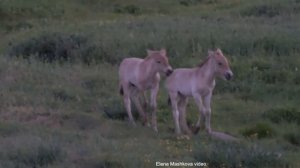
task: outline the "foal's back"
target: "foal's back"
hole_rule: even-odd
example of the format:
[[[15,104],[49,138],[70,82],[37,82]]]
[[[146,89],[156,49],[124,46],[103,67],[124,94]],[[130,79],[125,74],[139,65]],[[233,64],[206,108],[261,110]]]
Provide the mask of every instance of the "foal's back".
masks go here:
[[[167,78],[166,82],[166,86],[169,91],[174,92],[179,92],[184,95],[188,96],[192,96],[193,90],[194,86],[195,88],[196,81],[195,81],[197,73],[196,74],[197,68],[178,68],[180,69],[175,69],[173,73]]]
[[[138,75],[138,70],[140,65],[143,61],[143,59],[137,58],[126,58],[121,62],[119,70],[119,74],[120,80],[125,81],[132,81],[136,80],[136,79]]]

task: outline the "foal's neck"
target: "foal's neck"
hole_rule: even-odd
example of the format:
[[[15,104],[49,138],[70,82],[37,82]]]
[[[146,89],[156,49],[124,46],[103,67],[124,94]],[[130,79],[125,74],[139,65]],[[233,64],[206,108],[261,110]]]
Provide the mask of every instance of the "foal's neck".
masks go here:
[[[202,66],[198,68],[198,74],[202,75],[201,76],[201,80],[203,80],[207,81],[208,84],[213,84],[215,80],[216,74],[215,70],[215,66],[213,62],[212,58],[211,58],[207,60]]]
[[[144,60],[141,65],[142,70],[143,69],[142,73],[144,73],[144,78],[148,78],[155,77],[155,76],[158,71],[156,69],[152,68],[151,61],[152,60]]]

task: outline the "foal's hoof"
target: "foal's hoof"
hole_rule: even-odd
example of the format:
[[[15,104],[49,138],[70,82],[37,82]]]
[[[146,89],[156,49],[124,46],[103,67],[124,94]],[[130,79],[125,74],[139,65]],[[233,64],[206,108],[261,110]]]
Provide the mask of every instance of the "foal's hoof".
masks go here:
[[[137,126],[136,123],[131,121],[130,124],[132,126],[136,127]]]
[[[188,135],[177,135],[177,140],[190,140],[190,136]]]
[[[153,127],[152,129],[156,132],[158,132],[158,131],[157,127]]]
[[[148,122],[144,123],[143,125],[147,127],[151,127],[150,123]]]
[[[191,126],[190,130],[191,128],[191,133],[195,134],[194,135],[198,133],[200,131],[200,127],[198,126]]]

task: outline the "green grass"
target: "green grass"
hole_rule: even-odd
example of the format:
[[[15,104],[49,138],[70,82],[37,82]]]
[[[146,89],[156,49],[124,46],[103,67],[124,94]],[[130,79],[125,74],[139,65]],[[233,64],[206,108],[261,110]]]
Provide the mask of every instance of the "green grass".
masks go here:
[[[113,1],[107,0],[64,0],[60,1],[40,0],[21,1],[17,0],[1,0],[0,5],[0,94],[0,167],[46,167],[50,168],[67,167],[89,168],[104,167],[154,167],[156,161],[167,162],[206,162],[211,167],[300,167],[299,152],[299,104],[300,94],[299,83],[300,25],[298,21],[300,5],[299,0],[275,1],[217,0],[167,0],[161,1],[133,0],[127,1],[117,0]],[[167,49],[170,61],[174,68],[195,66],[205,59],[208,49],[220,47],[229,59],[234,75],[233,81],[227,82],[218,79],[212,102],[212,126],[214,130],[225,132],[239,138],[239,142],[223,142],[209,137],[204,132],[189,138],[175,136],[171,110],[167,103],[167,94],[162,82],[158,99],[158,118],[159,134],[139,123],[133,128],[127,121],[127,116],[118,92],[118,65],[122,59],[130,56],[144,57],[147,49],[159,49],[163,47]],[[192,99],[188,106],[188,121],[193,125],[196,121],[199,113]]]

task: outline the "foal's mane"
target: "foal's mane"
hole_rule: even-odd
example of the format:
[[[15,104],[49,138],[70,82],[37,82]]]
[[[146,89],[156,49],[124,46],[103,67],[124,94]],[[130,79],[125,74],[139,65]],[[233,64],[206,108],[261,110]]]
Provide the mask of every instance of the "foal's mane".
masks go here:
[[[208,63],[208,60],[212,57],[209,56],[207,57],[206,58],[206,59],[200,63],[197,67],[202,67],[207,61]]]
[[[159,54],[159,51],[153,51],[153,54],[152,55],[148,55],[143,59],[146,60],[150,60],[148,59],[153,58],[154,54]]]

